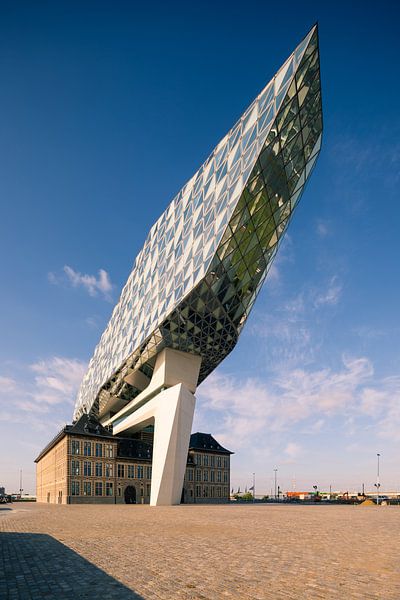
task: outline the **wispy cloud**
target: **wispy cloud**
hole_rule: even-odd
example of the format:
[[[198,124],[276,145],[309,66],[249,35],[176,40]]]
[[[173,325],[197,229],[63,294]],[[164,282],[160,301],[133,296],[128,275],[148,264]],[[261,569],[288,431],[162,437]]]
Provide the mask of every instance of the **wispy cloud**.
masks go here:
[[[85,319],[85,322],[88,326],[89,327],[93,329],[98,329],[99,325],[99,323],[98,318],[94,316],[90,316]]]
[[[381,178],[381,167],[388,168],[389,181],[385,177],[385,182],[390,184],[396,182],[400,177],[400,155],[399,128],[397,124],[390,129],[386,125],[373,131],[368,130],[368,134],[357,132],[347,133],[338,135],[330,148],[330,155],[333,161],[341,167],[342,172],[345,171],[346,175],[356,180],[354,174],[362,176],[369,179],[377,177]]]
[[[325,305],[336,305],[340,298],[342,291],[342,285],[340,284],[337,276],[333,276],[330,280],[327,289],[321,293],[317,294],[314,299],[314,306],[318,308]]]
[[[44,360],[30,365],[31,371],[35,374],[34,379],[34,384],[32,392],[32,398],[39,403],[52,404],[67,403],[70,405],[74,402],[77,390],[87,367],[86,363],[78,360],[61,357],[53,357],[48,360]]]
[[[111,293],[113,288],[109,275],[103,268],[98,271],[98,276],[80,273],[68,265],[65,265],[63,269],[63,276],[58,276],[52,272],[48,273],[48,280],[55,285],[67,283],[73,287],[82,287],[90,296],[95,297],[100,294],[106,301],[112,301]]]
[[[353,332],[363,340],[375,340],[382,337],[387,336],[389,332],[388,330],[380,329],[375,327],[367,326],[360,326],[352,329]],[[390,330],[393,332],[393,329]]]
[[[316,229],[317,234],[320,238],[324,238],[328,236],[330,233],[330,229],[328,223],[324,221],[321,220],[317,222]]]
[[[304,453],[304,449],[300,444],[293,442],[289,442],[286,446],[283,451],[284,458],[280,462],[280,464],[284,464],[288,465],[291,464],[295,464],[298,460]]]
[[[335,370],[326,368],[314,370],[310,368],[288,370],[284,368],[266,380],[251,378],[243,380],[233,375],[212,374],[199,388],[198,397],[203,409],[214,413],[217,426],[216,436],[229,446],[246,446],[247,437],[251,435],[254,443],[263,438],[266,432],[291,432],[298,423],[309,423],[317,429],[332,418],[341,417],[348,435],[354,435],[356,428],[374,425],[379,435],[393,439],[400,439],[400,378],[375,379],[373,364],[366,357],[354,357],[342,356],[342,368]]]
[[[21,376],[12,378],[0,375],[0,404],[8,409],[0,415],[0,420],[21,423],[29,413],[30,422],[35,415],[57,411],[58,407],[64,412],[66,408],[71,412],[80,383],[87,367],[86,363],[77,359],[61,357],[53,357],[25,366],[21,366]]]
[[[15,380],[9,377],[0,376],[0,393],[9,393],[15,390],[17,384]]]
[[[315,358],[322,343],[322,337],[321,330],[315,325],[323,310],[326,321],[326,310],[335,306],[339,303],[342,295],[342,285],[337,275],[332,275],[326,284],[318,287],[306,286],[295,296],[286,299],[282,293],[282,301],[272,313],[266,312],[258,315],[257,321],[249,327],[249,335],[264,341],[261,351],[266,357],[270,370],[279,369],[283,362],[287,368],[292,368],[299,364],[304,365],[310,364]]]

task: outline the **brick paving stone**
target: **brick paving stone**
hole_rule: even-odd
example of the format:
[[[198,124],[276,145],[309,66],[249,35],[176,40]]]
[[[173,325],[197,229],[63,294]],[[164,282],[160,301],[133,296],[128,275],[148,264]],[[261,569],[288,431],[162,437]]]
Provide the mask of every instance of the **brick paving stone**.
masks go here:
[[[341,598],[359,600],[400,600],[400,574],[398,557],[400,549],[400,507],[306,506],[271,505],[238,505],[157,507],[126,505],[76,505],[14,504],[12,511],[0,511],[0,600],[85,599],[128,600],[223,600],[227,599],[260,600],[299,600]]]

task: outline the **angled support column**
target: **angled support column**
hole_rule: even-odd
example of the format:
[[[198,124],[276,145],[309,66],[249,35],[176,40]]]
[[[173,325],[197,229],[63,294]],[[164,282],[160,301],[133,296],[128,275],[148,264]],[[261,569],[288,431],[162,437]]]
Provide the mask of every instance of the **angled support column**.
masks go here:
[[[195,404],[195,392],[201,361],[201,357],[166,348],[158,355],[152,380],[146,389],[112,419],[114,436],[126,431],[134,433],[154,423],[154,433],[150,505],[160,505],[180,504]]]
[[[135,432],[154,422],[154,434],[150,504],[154,506],[180,504],[182,491],[195,404],[195,396],[181,383],[161,392],[132,414],[114,428],[114,435],[127,430]]]

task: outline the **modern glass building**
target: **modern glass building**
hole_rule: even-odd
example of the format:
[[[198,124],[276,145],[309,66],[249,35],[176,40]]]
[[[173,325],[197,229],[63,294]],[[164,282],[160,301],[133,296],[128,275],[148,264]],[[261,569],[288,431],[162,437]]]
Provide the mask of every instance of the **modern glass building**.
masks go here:
[[[131,417],[158,395],[181,381],[192,394],[197,384],[204,380],[233,349],[275,256],[280,242],[320,152],[322,129],[322,116],[317,25],[315,26],[213,151],[200,168],[183,187],[151,229],[91,360],[79,391],[74,414],[75,421],[84,413],[89,413],[121,432],[135,426]],[[188,382],[179,373],[179,361],[188,366],[187,357],[196,357]]]

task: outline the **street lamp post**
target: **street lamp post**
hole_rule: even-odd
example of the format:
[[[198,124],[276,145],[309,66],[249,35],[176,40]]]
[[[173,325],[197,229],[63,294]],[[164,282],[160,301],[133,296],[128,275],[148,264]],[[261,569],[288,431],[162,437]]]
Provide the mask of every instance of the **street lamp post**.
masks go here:
[[[314,492],[315,492],[314,500],[315,502],[318,497],[318,487],[317,485],[313,485]]]
[[[375,486],[377,489],[377,506],[379,506],[379,498],[380,480],[380,453],[377,453],[377,481],[375,485]]]
[[[275,501],[277,497],[277,473],[278,469],[276,467],[274,470],[274,497]]]
[[[255,501],[255,473],[253,473],[253,504]]]

